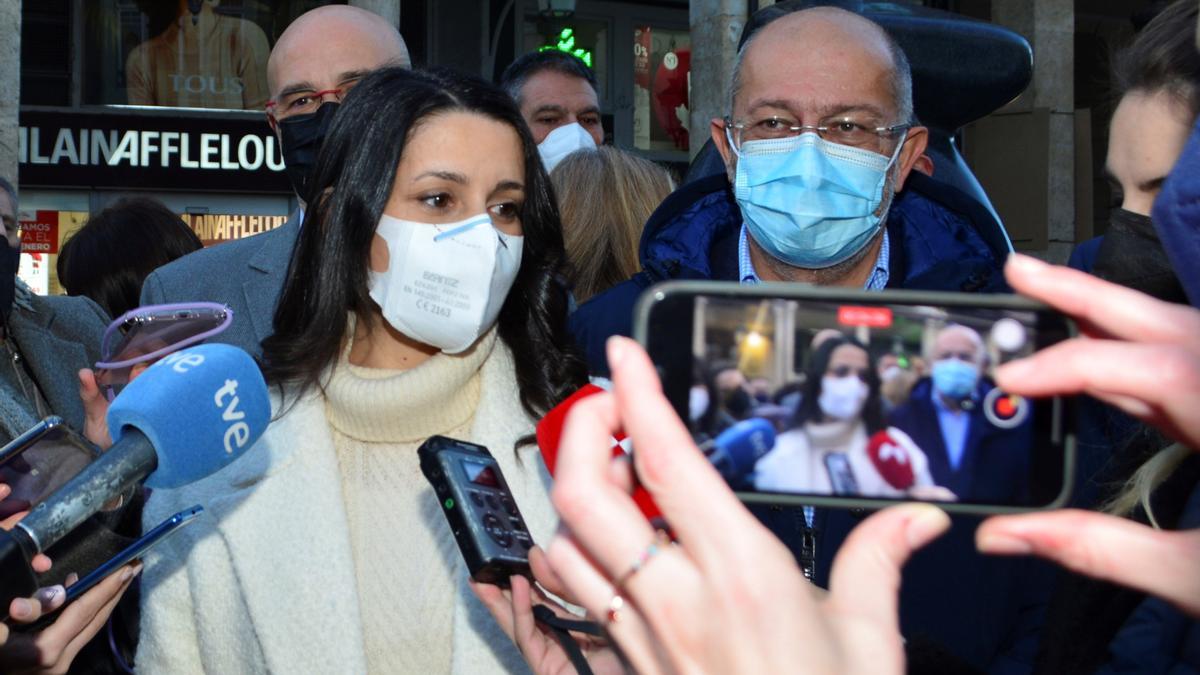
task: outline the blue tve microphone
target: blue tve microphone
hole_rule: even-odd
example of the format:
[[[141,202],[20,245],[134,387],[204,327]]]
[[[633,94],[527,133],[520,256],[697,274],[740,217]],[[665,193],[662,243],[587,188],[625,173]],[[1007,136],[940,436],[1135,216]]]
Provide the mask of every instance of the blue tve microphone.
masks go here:
[[[227,466],[253,445],[267,427],[271,413],[267,387],[253,359],[245,351],[228,345],[212,344],[193,347],[162,358],[128,385],[110,405],[107,421],[114,440],[112,447],[37,506],[9,532],[0,532],[0,616],[6,616],[11,598],[27,596],[37,588],[28,561],[64,537],[109,501],[142,480],[151,488],[171,488],[197,481]]]
[[[741,480],[751,472],[759,459],[773,448],[776,436],[774,427],[768,420],[761,418],[749,418],[733,425],[720,433],[712,440],[702,444],[700,448],[723,477],[729,482],[733,483]]]

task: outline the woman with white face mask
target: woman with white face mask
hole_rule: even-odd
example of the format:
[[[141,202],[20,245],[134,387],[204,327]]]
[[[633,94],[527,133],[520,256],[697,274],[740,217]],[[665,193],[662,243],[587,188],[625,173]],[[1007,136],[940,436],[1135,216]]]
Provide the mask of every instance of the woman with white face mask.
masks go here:
[[[954,495],[945,489],[934,485],[925,455],[905,433],[893,428],[885,428],[881,419],[880,384],[875,367],[866,348],[855,340],[841,335],[824,340],[813,355],[808,368],[801,402],[792,429],[778,436],[774,449],[759,460],[754,471],[755,486],[761,490],[816,494],[854,494],[870,497],[898,498],[911,496],[931,499],[954,500]]]
[[[309,206],[274,319],[274,335],[264,341],[264,370],[276,396],[275,420],[260,442],[228,469],[184,488],[156,491],[146,506],[145,523],[155,523],[184,504],[202,503],[213,516],[159,548],[169,563],[146,568],[138,672],[237,672],[470,673],[524,670],[522,657],[471,591],[465,567],[436,497],[419,470],[417,448],[434,434],[486,445],[499,463],[535,541],[548,541],[556,521],[546,493],[549,480],[531,437],[535,420],[587,381],[585,369],[566,345],[566,294],[554,279],[562,274],[564,251],[558,216],[536,147],[516,108],[500,90],[475,77],[446,71],[415,72],[391,67],[369,75],[345,98],[313,169]]]

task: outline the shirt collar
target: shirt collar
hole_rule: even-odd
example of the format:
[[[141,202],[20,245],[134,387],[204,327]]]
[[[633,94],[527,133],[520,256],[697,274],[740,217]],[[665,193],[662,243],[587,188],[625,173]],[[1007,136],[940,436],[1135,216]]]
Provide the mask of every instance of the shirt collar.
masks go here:
[[[890,277],[890,237],[885,228],[881,247],[871,274],[864,286],[864,290],[882,290],[886,287]],[[757,284],[763,282],[755,270],[751,259],[748,241],[748,229],[743,222],[740,232],[738,246],[739,268],[739,281],[744,284]]]

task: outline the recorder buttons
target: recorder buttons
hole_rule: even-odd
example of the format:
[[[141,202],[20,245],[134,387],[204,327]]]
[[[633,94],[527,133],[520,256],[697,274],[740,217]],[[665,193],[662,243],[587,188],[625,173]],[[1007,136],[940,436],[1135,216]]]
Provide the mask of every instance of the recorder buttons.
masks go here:
[[[1020,396],[1007,394],[998,388],[993,388],[985,397],[983,404],[983,411],[987,420],[996,427],[1003,429],[1013,429],[1025,422],[1030,414],[1031,404],[1029,400]]]
[[[512,499],[505,497],[501,497],[501,503],[505,511],[511,516],[517,516],[518,513],[515,504]]]
[[[497,543],[506,548],[512,545],[512,538],[499,519],[492,514],[488,513],[483,516],[483,524],[487,532]]]
[[[477,507],[484,508],[484,501],[482,495],[478,492],[474,491],[470,491],[469,494],[472,501]]]

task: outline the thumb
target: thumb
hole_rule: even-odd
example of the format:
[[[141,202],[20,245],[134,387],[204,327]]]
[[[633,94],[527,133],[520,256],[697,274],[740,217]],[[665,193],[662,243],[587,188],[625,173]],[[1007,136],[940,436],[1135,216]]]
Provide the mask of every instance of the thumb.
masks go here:
[[[1166,532],[1114,516],[1077,510],[1062,511],[990,518],[981,525],[976,536],[977,546],[983,553],[1004,554],[1032,554],[1047,558],[1073,571],[1131,587],[1167,600],[1194,617],[1200,617],[1200,574],[1196,574],[1195,561],[1200,559],[1200,530]]]
[[[79,387],[79,395],[84,408],[85,418],[85,434],[89,440],[105,451],[113,444],[107,425],[106,417],[109,406],[108,400],[101,392],[94,373],[91,369],[85,368],[78,371]]]
[[[898,635],[898,596],[902,567],[912,553],[946,531],[950,525],[949,517],[937,507],[923,504],[907,504],[888,508],[869,517],[853,530],[837,554],[831,572],[828,606],[832,611],[864,620]]]

